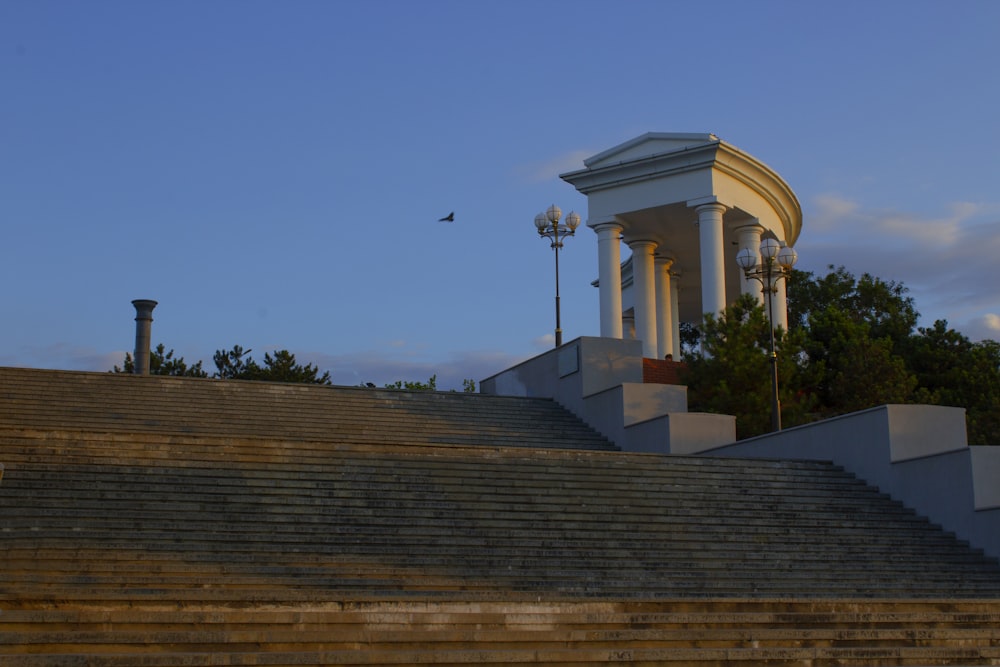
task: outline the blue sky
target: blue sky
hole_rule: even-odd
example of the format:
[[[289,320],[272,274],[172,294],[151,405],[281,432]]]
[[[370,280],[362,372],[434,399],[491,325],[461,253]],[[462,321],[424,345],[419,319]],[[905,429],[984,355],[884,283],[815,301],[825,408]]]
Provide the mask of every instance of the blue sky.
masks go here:
[[[940,317],[973,338],[1000,338],[1000,39],[1000,1],[977,0],[599,2],[595,1],[192,1],[150,2],[0,0],[0,301],[0,365],[107,371],[134,345],[133,298],[156,299],[152,338],[193,362],[236,344],[262,353],[284,348],[330,372],[341,385],[438,377],[441,388],[461,388],[462,378],[480,379],[551,347],[553,323],[553,253],[534,231],[532,217],[553,202],[586,215],[585,199],[557,177],[591,155],[647,132],[713,132],[774,168],[796,191],[805,212],[798,267],[823,274],[828,263],[906,283],[927,326]],[[598,334],[596,235],[583,227],[560,254],[563,337]],[[454,209],[455,224],[436,222]]]

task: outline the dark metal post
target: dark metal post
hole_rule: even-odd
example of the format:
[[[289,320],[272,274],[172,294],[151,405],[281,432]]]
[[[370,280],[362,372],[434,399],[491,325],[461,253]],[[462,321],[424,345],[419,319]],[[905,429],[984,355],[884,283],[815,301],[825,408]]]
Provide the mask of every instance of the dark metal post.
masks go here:
[[[777,240],[769,238],[761,242],[759,254],[752,248],[743,248],[737,254],[736,260],[748,280],[755,280],[761,284],[762,293],[766,293],[770,348],[772,411],[772,431],[781,431],[781,409],[778,382],[778,362],[776,350],[774,312],[773,300],[777,292],[777,282],[783,279],[787,282],[798,255],[791,247],[779,245]]]
[[[777,358],[774,331],[773,297],[777,289],[777,279],[773,275],[773,259],[767,260],[765,293],[767,293],[768,307],[768,325],[770,336],[770,351],[772,395],[772,431],[781,431],[781,413],[778,383],[778,377]]]
[[[574,235],[576,229],[580,222],[580,216],[572,211],[567,215],[565,224],[559,224],[562,213],[558,206],[553,204],[546,211],[535,216],[534,223],[537,231],[540,236],[551,240],[551,247],[555,253],[555,313],[556,317],[555,336],[555,347],[559,348],[562,344],[562,337],[560,303],[559,272],[559,250],[562,246],[562,241],[565,237]]]
[[[554,241],[552,245],[555,251],[555,309],[556,317],[555,340],[555,347],[560,347],[562,343],[562,336],[560,312],[559,275],[559,249],[561,245],[559,238],[559,234],[558,225],[554,223],[553,226]]]

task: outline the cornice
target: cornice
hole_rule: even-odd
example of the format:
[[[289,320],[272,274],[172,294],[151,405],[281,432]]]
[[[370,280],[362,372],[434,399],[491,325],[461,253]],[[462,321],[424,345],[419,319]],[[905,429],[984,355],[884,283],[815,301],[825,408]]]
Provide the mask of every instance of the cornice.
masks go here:
[[[793,246],[801,232],[802,220],[801,207],[793,191],[777,173],[752,156],[712,135],[668,135],[678,137],[710,139],[699,144],[689,145],[679,149],[560,174],[560,178],[574,186],[579,192],[586,195],[622,186],[660,179],[698,171],[715,170],[732,178],[763,198],[773,208],[785,231],[786,242]],[[658,136],[653,133],[649,133],[588,159],[585,163],[597,163]]]
[[[773,170],[763,163],[730,144],[720,141],[719,153],[730,159],[716,159],[714,168],[740,182],[766,200],[778,215],[785,230],[785,241],[793,246],[801,232],[802,220],[802,210],[796,196],[788,184]]]
[[[720,140],[716,139],[699,145],[688,146],[680,150],[665,152],[594,168],[589,168],[560,174],[560,178],[571,184],[582,194],[588,194],[622,185],[657,179],[668,176],[709,168],[713,165]]]

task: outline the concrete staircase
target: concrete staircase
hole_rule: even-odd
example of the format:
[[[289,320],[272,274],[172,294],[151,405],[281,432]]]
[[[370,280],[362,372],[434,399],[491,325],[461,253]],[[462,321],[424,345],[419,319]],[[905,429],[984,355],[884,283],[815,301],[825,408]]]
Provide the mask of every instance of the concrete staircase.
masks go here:
[[[396,390],[267,383],[0,368],[0,425],[53,430],[199,435],[208,437],[277,439],[297,441],[314,440],[351,444],[455,444],[542,448],[556,445],[563,448],[614,449],[606,440],[551,400],[486,397],[476,394],[445,392],[411,392]]]
[[[0,490],[0,666],[28,665],[615,664],[721,665],[726,664],[1000,664],[1000,566],[829,463],[624,455],[550,401],[445,393],[422,393],[0,369],[0,460],[7,468]]]

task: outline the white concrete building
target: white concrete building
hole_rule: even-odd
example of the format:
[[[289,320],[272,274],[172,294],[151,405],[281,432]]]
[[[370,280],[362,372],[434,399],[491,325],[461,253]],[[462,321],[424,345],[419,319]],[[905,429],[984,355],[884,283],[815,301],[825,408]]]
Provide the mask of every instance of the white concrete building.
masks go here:
[[[627,338],[634,326],[634,337],[643,342],[643,356],[654,359],[679,354],[679,322],[700,322],[704,312],[720,312],[741,293],[751,293],[762,299],[760,284],[746,279],[734,260],[737,252],[745,247],[757,254],[762,236],[771,235],[784,245],[793,247],[801,231],[802,210],[792,190],[773,170],[751,156],[711,134],[648,133],[584,160],[585,169],[560,175],[588,198],[588,224],[598,235],[598,255],[601,338]],[[779,282],[774,324],[787,328],[784,281]],[[631,249],[631,258],[622,269],[620,241]]]

